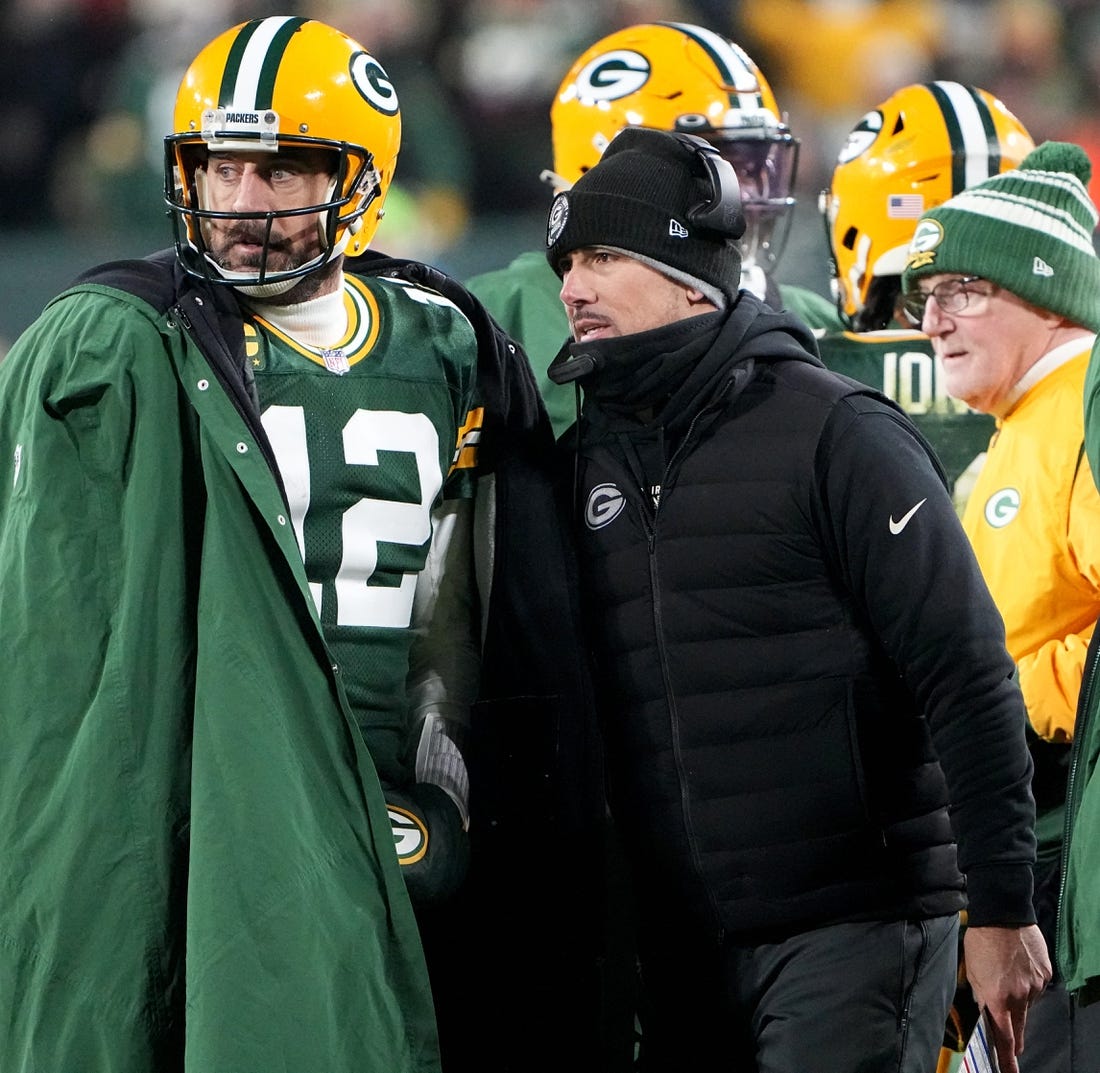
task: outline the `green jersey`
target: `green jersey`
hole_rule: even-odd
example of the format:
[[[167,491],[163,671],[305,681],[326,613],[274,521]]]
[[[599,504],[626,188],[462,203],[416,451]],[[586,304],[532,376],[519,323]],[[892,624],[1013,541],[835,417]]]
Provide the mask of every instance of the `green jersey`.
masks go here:
[[[863,333],[841,332],[818,335],[820,357],[828,368],[879,389],[901,406],[932,445],[946,472],[958,507],[965,482],[960,479],[987,447],[995,425],[994,418],[970,409],[964,402],[947,395],[940,366],[928,337],[915,331],[889,329]]]
[[[522,346],[528,357],[556,436],[560,434],[576,420],[576,398],[574,384],[557,385],[548,378],[547,369],[560,349],[570,338],[569,324],[560,297],[561,281],[550,267],[543,252],[527,251],[517,256],[507,267],[478,275],[468,281],[467,287],[484,305],[507,333]]]
[[[301,345],[258,316],[245,323],[247,353],[252,361],[264,424],[285,486],[292,523],[324,634],[341,670],[347,695],[384,783],[402,784],[410,716],[407,684],[412,643],[414,596],[433,541],[433,513],[445,499],[472,498],[480,415],[474,397],[477,349],[473,328],[455,306],[437,294],[394,279],[345,276],[344,301],[349,328],[335,347],[323,349]]]

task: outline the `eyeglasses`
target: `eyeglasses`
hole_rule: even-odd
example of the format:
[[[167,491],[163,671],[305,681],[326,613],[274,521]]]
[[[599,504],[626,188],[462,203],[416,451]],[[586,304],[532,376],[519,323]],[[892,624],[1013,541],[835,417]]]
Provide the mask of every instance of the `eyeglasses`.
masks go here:
[[[934,298],[939,307],[944,313],[959,314],[967,310],[972,313],[981,313],[980,302],[970,307],[971,298],[976,299],[990,297],[991,291],[971,291],[969,286],[977,282],[986,282],[981,276],[966,276],[959,278],[944,280],[927,292],[919,290],[908,291],[903,297],[902,303],[905,314],[914,326],[921,326],[928,300]]]

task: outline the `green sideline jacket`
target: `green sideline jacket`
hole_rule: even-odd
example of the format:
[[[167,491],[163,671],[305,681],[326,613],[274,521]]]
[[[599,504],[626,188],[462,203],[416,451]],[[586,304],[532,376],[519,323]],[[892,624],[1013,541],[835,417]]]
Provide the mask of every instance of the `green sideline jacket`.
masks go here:
[[[179,298],[151,304],[105,285],[83,284],[55,300],[0,364],[0,951],[0,1070],[7,1073],[431,1073],[439,1069],[436,1030],[423,957],[374,769],[351,719],[309,599],[302,563],[275,474],[225,353],[206,358],[194,339],[218,339],[216,302],[178,279]]]
[[[1100,773],[1100,630],[1096,631],[1089,646],[1077,711],[1066,800],[1066,823],[1063,844],[1063,873],[1058,910],[1056,953],[1057,964],[1068,990],[1076,992],[1081,1003],[1100,1001]],[[1084,388],[1086,452],[1094,477],[1100,473],[1100,343],[1093,348]]]

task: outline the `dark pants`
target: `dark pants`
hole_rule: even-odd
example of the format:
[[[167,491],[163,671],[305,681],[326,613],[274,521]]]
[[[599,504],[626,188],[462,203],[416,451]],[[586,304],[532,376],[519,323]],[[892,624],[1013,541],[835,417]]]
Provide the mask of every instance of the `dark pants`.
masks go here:
[[[958,916],[953,915],[921,921],[848,923],[808,931],[781,941],[747,947],[728,944],[705,951],[700,944],[690,944],[669,924],[642,937],[641,956],[646,1005],[642,1012],[642,1043],[639,1069],[650,1073],[796,1073],[827,1069],[831,1073],[929,1073],[935,1067],[956,979]]]
[[[1020,1073],[1097,1073],[1100,1069],[1100,1002],[1080,1008],[1060,983],[1054,982],[1028,1010],[1025,1033],[1025,1048],[1019,1060]]]
[[[1100,1002],[1082,1008],[1078,1006],[1056,977],[1052,983],[1028,1010],[1025,1032],[1025,1047],[1019,1062],[1020,1073],[1100,1073]],[[1034,899],[1038,921],[1053,956],[1057,899],[1061,873],[1057,861],[1045,861],[1036,866]]]

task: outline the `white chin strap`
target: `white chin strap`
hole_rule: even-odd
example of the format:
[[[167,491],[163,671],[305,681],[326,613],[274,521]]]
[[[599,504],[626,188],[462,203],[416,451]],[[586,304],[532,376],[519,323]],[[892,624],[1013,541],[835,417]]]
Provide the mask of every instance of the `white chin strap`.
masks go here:
[[[243,283],[235,285],[233,289],[250,298],[262,299],[284,294],[300,282],[303,277],[327,264],[345,251],[353,233],[361,229],[362,225],[361,219],[357,219],[347,226],[334,245],[302,266],[293,277],[266,283]],[[215,272],[227,280],[255,280],[255,273],[234,271],[220,267],[206,254],[205,258]]]
[[[301,280],[301,275],[273,282],[260,284],[256,283],[235,285],[233,289],[248,297],[261,299],[273,297],[287,292]],[[235,279],[248,280],[255,278],[253,274],[224,269],[217,265],[207,256],[206,260],[221,277],[231,281]]]

